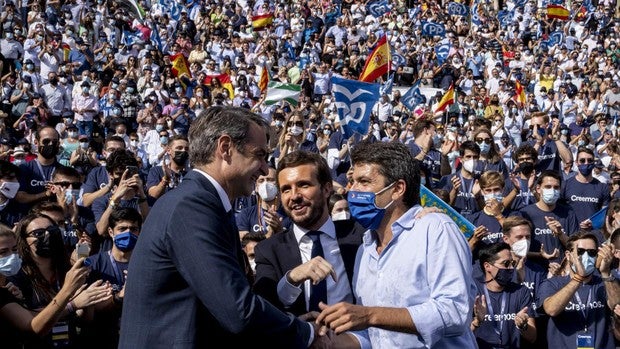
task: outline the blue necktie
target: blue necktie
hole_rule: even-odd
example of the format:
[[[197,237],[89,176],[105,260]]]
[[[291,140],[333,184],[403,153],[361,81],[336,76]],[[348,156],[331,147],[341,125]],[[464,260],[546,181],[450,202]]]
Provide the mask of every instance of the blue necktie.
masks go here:
[[[327,293],[326,280],[322,280],[322,281],[315,285],[311,285],[310,291],[309,306],[309,311],[321,311],[318,306],[319,302],[327,303]],[[311,253],[311,258],[318,256],[324,257],[323,249],[321,244],[320,235],[323,233],[319,231],[309,231],[306,235],[312,239],[313,243]]]

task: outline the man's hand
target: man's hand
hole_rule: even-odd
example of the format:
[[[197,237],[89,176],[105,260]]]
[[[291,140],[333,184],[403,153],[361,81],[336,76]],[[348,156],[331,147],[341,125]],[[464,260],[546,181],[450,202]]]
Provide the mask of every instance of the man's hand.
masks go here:
[[[486,299],[484,295],[479,295],[475,297],[474,308],[474,315],[480,325],[484,320],[484,317],[488,314]]]
[[[558,257],[560,253],[558,249],[556,247],[554,250],[551,254],[547,253],[544,247],[544,244],[541,243],[541,246],[540,253],[543,258],[547,259],[547,260],[556,258]]]
[[[368,328],[369,326],[370,315],[369,308],[359,305],[354,305],[346,302],[342,302],[329,306],[321,302],[318,307],[322,310],[315,322],[320,325],[324,325],[338,334],[342,333],[349,330],[362,330]]]
[[[555,237],[558,237],[564,234],[563,228],[561,224],[558,220],[553,217],[547,216],[545,216],[546,225],[552,232]]]
[[[585,221],[580,222],[580,228],[583,230],[588,230],[588,231],[592,230],[592,223],[590,219],[583,220]]]
[[[615,248],[612,244],[604,243],[599,249],[597,258],[596,263],[602,277],[609,277],[611,264],[614,259]]]
[[[333,266],[323,258],[318,255],[307,262],[300,265],[291,270],[288,274],[287,281],[297,286],[307,280],[311,280],[313,285],[316,285],[330,275],[336,283],[338,280],[336,272]]]

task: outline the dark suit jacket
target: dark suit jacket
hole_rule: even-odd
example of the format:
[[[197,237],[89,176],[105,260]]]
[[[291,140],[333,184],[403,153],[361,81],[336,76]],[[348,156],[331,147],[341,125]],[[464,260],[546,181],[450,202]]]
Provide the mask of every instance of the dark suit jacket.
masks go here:
[[[290,307],[285,307],[278,298],[277,291],[277,285],[280,279],[290,270],[302,264],[301,254],[292,227],[282,234],[277,234],[257,244],[255,248],[256,274],[256,280],[254,286],[254,291],[282,309],[297,315],[307,313],[305,294],[302,286],[302,293]],[[349,283],[353,281],[353,272],[356,254],[366,230],[354,220],[334,221],[336,234]]]
[[[192,170],[178,188],[167,193],[156,202],[146,220],[130,260],[121,323],[121,334],[119,348],[133,349],[142,348],[208,348],[218,341],[232,348],[254,346],[284,348],[306,348],[310,337],[310,326],[291,315],[284,313],[251,291],[251,286],[245,276],[240,241],[234,220],[227,214],[214,187],[204,175]]]

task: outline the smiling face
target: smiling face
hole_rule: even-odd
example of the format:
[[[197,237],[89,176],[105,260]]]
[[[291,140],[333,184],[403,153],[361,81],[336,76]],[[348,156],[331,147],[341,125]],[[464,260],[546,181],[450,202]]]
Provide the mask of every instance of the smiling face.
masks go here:
[[[230,165],[229,170],[230,177],[229,196],[232,198],[251,195],[254,189],[256,181],[261,175],[266,175],[268,171],[267,159],[268,155],[267,136],[263,128],[256,124],[252,124],[248,133],[248,138],[241,152],[233,145],[231,149]]]
[[[312,230],[316,230],[320,228],[329,216],[327,201],[332,190],[331,183],[323,185],[319,184],[317,169],[312,164],[307,164],[294,167],[286,168],[280,171],[278,175],[278,181],[282,204],[287,215],[298,225],[304,228]]]

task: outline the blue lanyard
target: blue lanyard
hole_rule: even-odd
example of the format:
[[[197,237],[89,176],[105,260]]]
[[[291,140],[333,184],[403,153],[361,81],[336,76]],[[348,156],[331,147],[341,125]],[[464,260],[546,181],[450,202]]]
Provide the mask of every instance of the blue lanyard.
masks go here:
[[[587,332],[588,326],[588,315],[589,311],[588,306],[590,305],[592,292],[592,288],[590,287],[588,294],[587,303],[585,304],[582,303],[581,299],[579,295],[579,290],[576,291],[575,294],[576,301],[578,302],[581,312],[584,318],[584,332]]]
[[[530,196],[529,194],[530,190],[524,191],[523,188],[524,186],[527,187],[528,181],[521,178],[519,178],[520,184],[520,189],[521,193],[526,194],[521,196],[524,197],[525,205],[529,205]]]
[[[51,181],[51,177],[52,178],[55,171],[55,168],[53,168],[50,174],[49,178],[47,178],[39,161],[37,160],[35,160],[36,163],[40,174],[44,181],[49,182]]]
[[[494,315],[495,315],[489,294],[486,286],[483,286],[483,290],[485,294],[488,314],[489,314],[493,323],[494,330],[496,334],[497,334],[499,338],[500,344],[502,343],[502,339],[503,321],[496,321]],[[505,313],[506,303],[506,292],[502,292],[500,313],[497,315],[501,316]]]
[[[113,270],[115,279],[116,279],[118,285],[123,286],[124,282],[123,274],[121,273],[116,261],[114,259],[111,253],[111,251],[108,251],[108,253]]]
[[[462,174],[459,173],[459,177],[461,181],[461,185],[463,189],[462,191],[466,194],[465,197],[465,205],[466,205],[465,209],[469,210],[470,208],[470,204],[469,199],[470,199],[469,195],[473,189],[475,179],[474,181],[472,178],[472,182],[470,188],[467,188],[465,179],[463,178]]]

